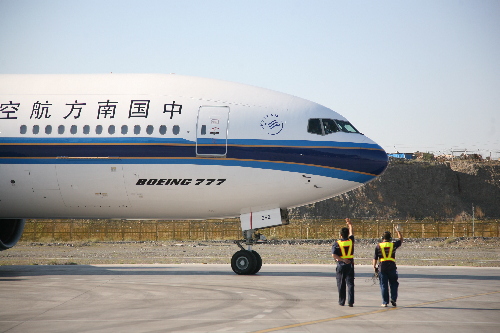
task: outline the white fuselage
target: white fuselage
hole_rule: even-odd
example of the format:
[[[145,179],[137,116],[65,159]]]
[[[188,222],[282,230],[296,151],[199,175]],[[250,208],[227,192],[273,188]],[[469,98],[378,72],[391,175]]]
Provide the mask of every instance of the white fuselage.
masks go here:
[[[387,157],[382,148],[362,134],[346,131],[311,133],[311,119],[330,119],[347,122],[341,115],[316,103],[273,91],[234,83],[175,75],[106,74],[102,75],[0,75],[0,218],[115,218],[138,219],[194,219],[229,217],[268,209],[294,207],[332,197],[357,187],[381,174],[387,165]]]

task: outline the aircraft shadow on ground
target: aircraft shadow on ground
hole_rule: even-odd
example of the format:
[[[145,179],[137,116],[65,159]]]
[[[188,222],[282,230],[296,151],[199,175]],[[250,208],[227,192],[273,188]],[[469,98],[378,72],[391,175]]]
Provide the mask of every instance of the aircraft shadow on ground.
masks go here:
[[[168,267],[163,266],[161,267],[143,266],[139,267],[129,266],[105,267],[86,265],[55,265],[51,266],[0,266],[0,281],[7,281],[12,278],[25,276],[64,275],[76,276],[105,275],[128,275],[157,276],[182,275],[191,276],[195,275],[204,276],[232,276],[239,277],[228,267],[227,271],[211,270],[208,265],[206,269],[190,270],[178,266]],[[500,281],[500,276],[477,275],[463,274],[400,274],[398,278],[403,279],[474,280],[487,280]],[[335,269],[333,266],[330,272],[307,271],[285,272],[264,268],[259,273],[253,276],[245,276],[255,278],[272,276],[281,277],[293,276],[300,277],[335,277]],[[372,278],[373,273],[360,273],[356,272],[356,277],[360,279]]]

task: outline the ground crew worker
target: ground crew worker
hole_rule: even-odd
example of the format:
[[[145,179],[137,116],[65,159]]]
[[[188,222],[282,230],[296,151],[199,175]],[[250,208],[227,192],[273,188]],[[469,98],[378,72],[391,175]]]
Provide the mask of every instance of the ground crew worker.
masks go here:
[[[381,306],[383,307],[387,307],[390,301],[395,308],[398,295],[398,286],[399,286],[397,269],[395,260],[396,250],[400,247],[403,242],[403,237],[397,225],[395,229],[400,240],[392,241],[392,234],[388,231],[385,232],[382,238],[382,242],[376,246],[373,261],[373,265],[375,272],[378,272],[379,279],[383,302]],[[377,261],[381,262],[377,268]]]
[[[347,227],[343,227],[340,232],[340,239],[334,242],[332,249],[332,256],[337,261],[336,274],[337,284],[339,296],[338,304],[344,307],[346,300],[346,286],[348,293],[348,306],[352,307],[354,303],[354,242],[353,227],[349,218],[346,218]]]

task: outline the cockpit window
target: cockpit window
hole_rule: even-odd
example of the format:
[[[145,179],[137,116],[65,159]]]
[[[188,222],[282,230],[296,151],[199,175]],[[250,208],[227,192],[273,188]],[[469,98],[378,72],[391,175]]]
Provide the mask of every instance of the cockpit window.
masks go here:
[[[339,127],[343,132],[354,133],[360,133],[352,124],[346,121],[340,120],[335,120],[335,121]]]
[[[322,119],[324,134],[326,135],[339,131],[339,129],[336,124],[334,120],[330,119]]]
[[[308,132],[314,134],[323,135],[321,119],[309,119],[308,126]]]
[[[341,131],[348,133],[359,133],[355,127],[347,121],[342,120],[338,120],[317,118],[311,118],[308,122],[308,132],[313,134],[322,135],[326,135]]]

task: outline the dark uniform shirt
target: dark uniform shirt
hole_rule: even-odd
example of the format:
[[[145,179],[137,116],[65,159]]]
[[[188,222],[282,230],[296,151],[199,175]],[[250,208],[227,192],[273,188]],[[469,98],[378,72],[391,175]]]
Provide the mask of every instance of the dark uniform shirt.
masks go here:
[[[332,247],[332,254],[335,254],[339,256],[340,257],[342,256],[342,252],[338,243],[338,241],[335,241]],[[350,254],[354,255],[354,244],[355,242],[354,237],[353,235],[346,239],[342,238],[341,241],[345,241],[349,239],[352,241],[352,253]],[[354,258],[351,258],[351,264],[354,264]],[[345,264],[344,262],[340,261],[339,260],[338,264]]]
[[[384,261],[380,262],[379,269],[380,271],[385,272],[398,269],[397,268],[396,263],[397,262],[388,260],[389,261]],[[381,252],[380,243],[376,246],[373,260],[378,260],[383,257]],[[395,259],[396,251],[396,249],[400,247],[402,243],[401,240],[391,242],[394,244],[392,255],[391,258]]]

